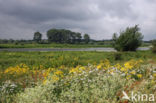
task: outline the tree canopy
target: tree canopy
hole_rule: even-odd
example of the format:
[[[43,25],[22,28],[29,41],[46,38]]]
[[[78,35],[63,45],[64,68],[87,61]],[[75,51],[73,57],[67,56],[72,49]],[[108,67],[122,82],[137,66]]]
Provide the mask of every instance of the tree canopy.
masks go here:
[[[37,42],[38,44],[40,42],[42,38],[42,34],[40,32],[36,32],[35,31],[33,40]]]
[[[154,40],[152,40],[152,52],[155,53],[156,53],[156,39]]]
[[[84,39],[85,43],[88,43],[90,40],[90,36],[88,34],[84,34]]]
[[[139,33],[140,27],[139,29],[138,25],[133,26],[135,27],[127,27],[125,31],[120,32],[120,36],[118,38],[117,33],[115,33],[113,34],[113,38],[112,38],[114,42],[113,43],[114,48],[118,51],[136,51],[136,50],[142,43],[143,35],[142,35],[140,31]]]
[[[47,37],[49,42],[64,43],[80,43],[82,38],[81,33],[75,32],[69,31],[71,30],[59,29],[51,29],[47,31]]]

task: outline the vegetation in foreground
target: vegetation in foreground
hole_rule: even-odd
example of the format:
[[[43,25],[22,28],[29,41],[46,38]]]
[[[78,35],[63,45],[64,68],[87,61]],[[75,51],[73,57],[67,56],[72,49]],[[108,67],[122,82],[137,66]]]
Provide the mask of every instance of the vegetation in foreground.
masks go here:
[[[113,65],[106,59],[100,63],[96,65],[80,66],[74,67],[68,68],[70,67],[52,68],[46,68],[43,66],[31,68],[24,64],[21,64],[14,67],[10,67],[1,72],[1,78],[0,76],[1,82],[0,94],[1,96],[0,101],[6,103],[18,102],[19,103],[50,103],[54,102],[58,103],[62,102],[62,103],[66,102],[75,103],[75,102],[82,103],[80,102],[87,103],[85,102],[94,103],[94,102],[101,103],[111,103],[128,102],[128,100],[122,100],[123,94],[122,96],[122,91],[125,91],[128,95],[132,91],[136,92],[145,93],[151,93],[156,94],[156,92],[152,92],[155,90],[156,77],[155,70],[156,72],[156,67],[154,64],[144,65],[142,60],[132,60],[122,63],[117,63]],[[142,99],[145,100],[147,99]],[[133,101],[136,102],[138,101]]]
[[[136,52],[125,52],[121,53],[105,52],[1,52],[0,65],[1,65],[0,74],[0,102],[5,103],[46,103],[57,102],[55,103],[64,102],[68,102],[72,103],[79,102],[87,102],[94,103],[95,101],[98,103],[106,103],[129,102],[122,99],[122,93],[123,89],[128,95],[133,91],[137,93],[152,93],[156,94],[155,90],[156,76],[155,72],[156,70],[156,56],[150,51],[138,51]]]

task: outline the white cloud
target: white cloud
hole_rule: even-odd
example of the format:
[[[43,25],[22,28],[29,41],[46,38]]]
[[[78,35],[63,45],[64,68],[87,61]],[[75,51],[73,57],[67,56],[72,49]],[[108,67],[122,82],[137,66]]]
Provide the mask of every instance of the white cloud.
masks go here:
[[[97,39],[110,39],[113,33],[123,30],[128,26],[133,26],[138,23],[141,28],[141,32],[146,36],[144,36],[146,40],[156,38],[156,12],[155,14],[156,6],[156,0],[77,0],[79,1],[71,0],[16,0],[0,0],[0,23],[3,25],[0,25],[0,38],[4,38],[9,39],[9,38],[18,39],[33,39],[33,32],[38,31],[42,32],[44,35],[44,39],[46,36],[46,30],[53,28],[63,28],[72,30],[77,32],[86,33],[90,34],[92,38]]]

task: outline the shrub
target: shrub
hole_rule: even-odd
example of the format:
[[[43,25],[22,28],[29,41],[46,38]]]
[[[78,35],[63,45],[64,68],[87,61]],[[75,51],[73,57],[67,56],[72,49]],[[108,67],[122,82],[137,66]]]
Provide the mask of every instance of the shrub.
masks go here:
[[[20,86],[10,81],[7,81],[0,84],[0,103],[11,103],[13,100],[14,94],[15,94],[22,90]]]
[[[34,88],[27,88],[24,93],[21,93],[17,95],[16,101],[19,103],[54,103],[52,102],[59,103],[92,103],[96,102],[101,103],[114,103],[118,101],[117,99],[118,99],[117,93],[123,88],[131,82],[129,80],[127,83],[127,80],[122,78],[121,77],[121,76],[116,74],[112,75],[105,74],[102,71],[99,73],[96,71],[93,72],[89,74],[87,74],[74,76],[72,79],[68,78],[64,79],[65,80],[59,81],[54,83],[50,82],[44,85],[40,85]]]
[[[139,28],[137,24],[136,26],[132,27],[127,27],[125,31],[120,32],[120,36],[118,38],[116,33],[114,33],[113,37],[113,42],[114,40],[113,44],[113,47],[118,51],[136,51],[137,48],[141,45],[143,37],[141,33],[139,32]]]
[[[114,59],[117,60],[121,60],[122,58],[122,53],[117,53],[119,52],[115,53],[114,54]]]
[[[156,39],[152,41],[152,52],[155,53],[156,53]]]

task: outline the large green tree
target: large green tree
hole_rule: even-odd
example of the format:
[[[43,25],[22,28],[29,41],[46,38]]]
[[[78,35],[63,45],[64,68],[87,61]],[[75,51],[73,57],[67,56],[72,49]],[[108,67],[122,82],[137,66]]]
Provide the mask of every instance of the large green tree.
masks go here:
[[[81,33],[71,32],[73,31],[62,29],[51,29],[47,31],[47,37],[49,42],[64,43],[72,43],[72,44],[76,43],[80,43],[81,41],[81,37],[82,39]]]
[[[139,32],[140,28],[139,29],[138,25],[133,26],[135,27],[127,27],[125,31],[120,32],[119,38],[115,32],[113,35],[113,39],[112,37],[113,41],[113,44],[114,48],[118,51],[136,51],[136,50],[140,45],[141,47],[143,36],[141,32]]]
[[[156,39],[154,40],[152,40],[152,52],[155,53],[156,53]]]
[[[36,32],[35,31],[33,40],[37,42],[38,44],[40,42],[42,38],[42,34],[40,32]]]
[[[90,41],[90,36],[88,34],[84,34],[84,42],[87,43]]]
[[[79,43],[80,43],[82,38],[81,33],[76,33],[76,42]]]

